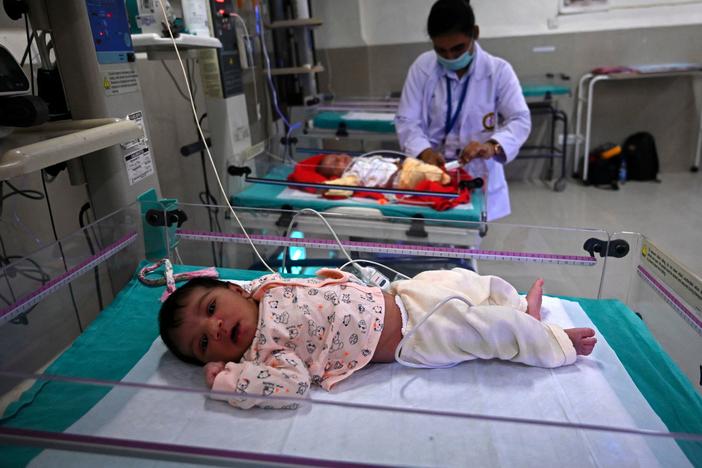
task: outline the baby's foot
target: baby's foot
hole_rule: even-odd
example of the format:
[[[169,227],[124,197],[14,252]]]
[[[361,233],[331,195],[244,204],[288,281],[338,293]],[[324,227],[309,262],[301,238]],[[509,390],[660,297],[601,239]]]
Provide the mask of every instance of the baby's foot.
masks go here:
[[[540,314],[542,302],[544,279],[538,279],[532,286],[526,296],[527,306],[527,313],[538,320],[541,320],[541,314]]]
[[[578,355],[590,355],[597,341],[594,330],[590,328],[572,328],[564,330],[573,344]]]

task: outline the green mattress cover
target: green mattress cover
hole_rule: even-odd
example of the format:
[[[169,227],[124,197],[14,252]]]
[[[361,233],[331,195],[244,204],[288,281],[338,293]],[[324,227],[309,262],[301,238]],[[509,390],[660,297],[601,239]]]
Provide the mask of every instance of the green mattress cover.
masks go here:
[[[640,319],[625,305],[619,301],[561,297],[579,303],[613,349],[643,395],[671,432],[702,433],[702,399],[670,357],[666,354]],[[46,374],[108,380],[121,380],[147,351],[158,335],[157,315],[163,287],[152,288],[142,285],[135,276],[112,302],[55,362],[48,367]],[[93,407],[111,388],[59,382],[38,381],[7,409],[0,424],[4,426],[47,431],[64,431]],[[3,446],[0,450],[1,466],[24,466],[42,450],[33,448]],[[252,280],[267,272],[219,269],[222,279]],[[702,443],[677,442],[693,464],[702,464]],[[175,265],[175,273],[202,268]]]
[[[314,128],[329,129],[337,130],[340,123],[345,122],[347,130],[358,130],[383,133],[395,133],[395,126],[393,118],[384,118],[379,114],[378,120],[371,120],[347,118],[348,112],[324,111],[315,115],[313,119]]]
[[[349,111],[322,111],[315,115],[313,119],[313,124],[315,128],[337,130],[340,123],[345,122],[347,130],[357,130],[382,133],[395,133],[395,128],[394,119],[384,117],[379,114],[378,120],[348,118]],[[522,92],[525,97],[543,97],[547,95],[555,96],[570,94],[571,90],[569,87],[551,84],[521,84]],[[360,107],[357,112],[363,112],[371,115],[374,112],[364,112]],[[391,108],[382,114],[392,113]]]
[[[232,197],[232,204],[245,207],[282,209],[285,204],[293,209],[311,208],[320,211],[324,211],[342,206],[349,207],[375,208],[385,216],[398,217],[411,217],[420,215],[424,218],[453,221],[475,222],[479,221],[484,198],[482,190],[472,190],[471,195],[471,201],[473,208],[469,210],[455,208],[443,211],[438,211],[425,206],[402,204],[380,204],[371,199],[355,198],[351,201],[347,200],[331,200],[319,197],[313,199],[305,198],[279,198],[280,193],[285,190],[286,186],[261,183],[255,183]],[[264,177],[277,180],[286,180],[293,168],[287,166],[277,166]]]
[[[563,86],[547,84],[522,84],[522,92],[525,97],[542,97],[548,94],[552,96],[559,95],[565,95],[570,94],[571,91],[570,88]]]

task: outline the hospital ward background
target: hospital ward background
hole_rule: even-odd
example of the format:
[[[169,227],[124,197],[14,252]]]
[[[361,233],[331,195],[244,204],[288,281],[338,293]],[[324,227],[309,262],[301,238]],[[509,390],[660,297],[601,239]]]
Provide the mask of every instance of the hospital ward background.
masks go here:
[[[515,72],[530,114],[531,130],[515,159],[504,166],[512,212],[496,220],[490,217],[489,172],[480,164],[419,174],[398,140],[395,120],[408,72],[418,55],[433,49],[426,25],[433,0],[31,0],[3,2],[0,12],[0,466],[169,466],[173,465],[398,466],[702,466],[702,190],[699,172],[702,138],[702,0],[472,0],[481,49],[506,61]],[[311,278],[322,268],[340,268],[377,288],[424,271],[463,268],[502,277],[524,295],[537,278],[545,279],[542,318],[561,327],[593,327],[598,341],[593,353],[568,366],[550,369],[497,360],[478,360],[438,369],[415,369],[398,363],[371,363],[327,391],[314,384],[304,400],[272,390],[261,401],[299,403],[297,410],[236,409],[225,402],[242,394],[210,392],[200,367],[177,360],[159,336],[158,315],[171,266],[176,278],[204,270],[243,287],[272,271],[289,278]],[[339,156],[391,165],[392,181],[373,184],[346,178],[337,186],[321,161],[339,161]],[[643,131],[655,139],[657,170],[652,180],[637,180],[626,164],[627,138]],[[484,119],[486,131],[503,124],[498,116]],[[605,165],[609,171],[603,183],[592,179]],[[399,184],[403,171],[412,184]]]

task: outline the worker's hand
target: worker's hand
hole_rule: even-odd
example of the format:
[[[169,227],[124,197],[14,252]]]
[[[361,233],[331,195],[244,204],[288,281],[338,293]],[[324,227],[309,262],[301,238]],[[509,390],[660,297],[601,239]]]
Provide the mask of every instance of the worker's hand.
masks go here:
[[[225,369],[225,363],[220,361],[218,362],[210,362],[206,364],[204,368],[205,376],[206,381],[208,388],[212,388],[214,382],[217,375]]]
[[[482,143],[475,141],[470,141],[467,146],[463,149],[460,160],[465,164],[474,159],[482,158],[483,159],[488,159],[495,156],[495,146],[491,143]]]
[[[442,155],[431,148],[427,148],[419,154],[418,159],[424,162],[436,166],[441,167],[446,163]]]

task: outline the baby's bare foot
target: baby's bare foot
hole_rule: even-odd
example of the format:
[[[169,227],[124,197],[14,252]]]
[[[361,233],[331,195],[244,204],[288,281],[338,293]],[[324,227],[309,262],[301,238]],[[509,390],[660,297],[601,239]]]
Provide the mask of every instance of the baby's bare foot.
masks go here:
[[[564,330],[573,344],[578,355],[590,355],[597,341],[594,329],[589,328],[572,328]]]
[[[541,320],[541,314],[540,314],[542,302],[544,279],[538,279],[532,286],[526,296],[527,306],[527,313],[538,320]]]

